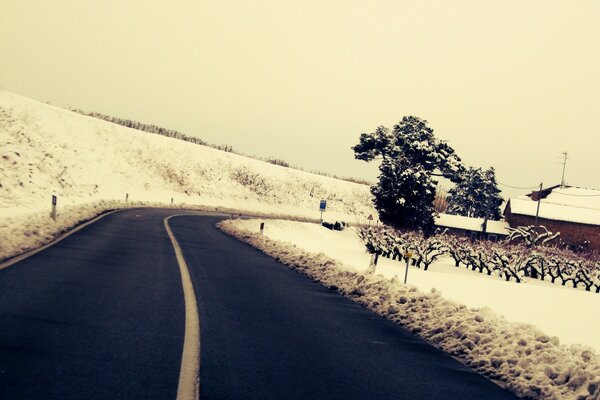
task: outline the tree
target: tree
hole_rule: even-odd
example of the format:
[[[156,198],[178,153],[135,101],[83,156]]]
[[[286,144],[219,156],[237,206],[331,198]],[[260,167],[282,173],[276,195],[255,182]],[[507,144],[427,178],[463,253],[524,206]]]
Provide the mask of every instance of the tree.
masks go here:
[[[460,159],[446,142],[435,139],[432,128],[427,126],[427,121],[413,116],[406,116],[391,130],[380,125],[374,132],[361,134],[357,145],[352,148],[356,158],[368,162],[378,158],[382,160],[379,167],[380,173],[377,184],[371,188],[374,198],[374,203],[381,221],[394,227],[415,228],[430,232],[434,225],[434,204],[437,182],[434,177],[442,176],[456,182],[464,171]]]
[[[487,170],[469,167],[464,174],[463,179],[456,184],[457,185],[448,191],[448,213],[470,217],[479,218],[487,218],[493,220],[500,220],[501,216],[500,207],[503,201],[496,180],[494,167]]]

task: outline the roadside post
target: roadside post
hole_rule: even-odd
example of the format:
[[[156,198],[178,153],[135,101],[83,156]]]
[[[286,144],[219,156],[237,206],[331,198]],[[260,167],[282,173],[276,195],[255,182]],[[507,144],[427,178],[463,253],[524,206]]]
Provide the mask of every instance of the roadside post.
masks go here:
[[[376,251],[376,252],[372,254],[370,261],[369,270],[370,273],[374,273],[376,272],[376,268],[378,261],[379,256],[379,252]]]
[[[55,221],[56,221],[57,215],[56,209],[57,203],[57,197],[56,195],[52,195],[52,203],[51,218]]]
[[[368,223],[369,228],[370,226],[370,224],[373,219],[373,218],[372,214],[368,214],[370,215],[367,217]]]
[[[323,220],[323,213],[326,209],[327,202],[325,201],[327,200],[322,199],[320,202],[320,211],[321,215],[320,219],[322,223]]]
[[[407,282],[407,278],[409,265],[409,261],[412,257],[413,255],[412,253],[407,251],[404,255],[404,257],[406,261],[406,267],[405,271],[404,284],[408,283]]]
[[[265,224],[266,223],[262,222],[260,224],[260,231],[262,235],[263,233]]]
[[[535,218],[535,228],[533,233],[532,244],[534,246],[535,246],[538,234],[539,223],[538,222],[539,212],[542,196],[543,187],[543,183],[544,182],[540,183],[540,188],[537,197],[537,206]]]
[[[126,204],[128,201],[128,197],[129,197],[128,193],[126,193],[125,200]]]
[[[174,201],[173,196],[171,199],[171,205],[173,205]]]

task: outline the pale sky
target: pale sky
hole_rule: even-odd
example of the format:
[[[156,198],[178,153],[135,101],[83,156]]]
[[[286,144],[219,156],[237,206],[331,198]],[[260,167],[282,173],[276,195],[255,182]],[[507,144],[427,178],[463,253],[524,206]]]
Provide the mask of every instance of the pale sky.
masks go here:
[[[469,166],[495,167],[499,182],[520,187],[561,183],[560,152],[569,151],[566,180],[569,184],[600,189],[600,1],[350,1],[252,1],[0,0],[0,88],[55,105],[76,107],[172,128],[217,144],[228,144],[245,153],[279,158],[308,169],[376,180],[377,166],[354,160],[350,147],[357,143],[360,133],[373,131],[378,125],[392,126],[407,114],[427,119],[438,137],[447,140]],[[506,194],[517,195],[527,191],[502,188]]]

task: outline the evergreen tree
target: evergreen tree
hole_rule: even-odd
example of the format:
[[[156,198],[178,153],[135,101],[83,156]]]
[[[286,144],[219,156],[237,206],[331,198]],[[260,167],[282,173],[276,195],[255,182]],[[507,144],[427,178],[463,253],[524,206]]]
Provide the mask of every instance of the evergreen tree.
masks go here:
[[[487,218],[491,220],[497,220],[501,219],[500,207],[503,201],[500,195],[500,190],[497,185],[494,167],[487,170],[470,167],[465,173],[463,179],[453,188],[448,193],[448,213],[470,217],[479,218]]]
[[[407,116],[390,130],[382,125],[373,132],[361,134],[357,145],[352,148],[357,159],[368,161],[381,157],[379,183],[371,188],[374,198],[374,203],[381,221],[394,227],[419,228],[427,232],[433,229],[434,201],[437,182],[433,177],[442,176],[455,181],[461,176],[464,170],[459,158],[447,143],[436,139],[431,128],[427,126],[427,121],[413,116]]]

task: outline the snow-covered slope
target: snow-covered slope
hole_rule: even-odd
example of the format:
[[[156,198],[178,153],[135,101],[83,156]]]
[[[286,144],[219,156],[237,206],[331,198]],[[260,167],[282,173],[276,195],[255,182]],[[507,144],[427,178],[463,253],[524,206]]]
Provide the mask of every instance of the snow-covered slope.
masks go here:
[[[72,112],[6,92],[0,92],[0,220],[15,219],[50,211],[51,195],[58,196],[59,215],[65,216],[66,209],[101,201],[124,202],[127,194],[129,202],[161,203],[169,205],[172,197],[175,205],[217,206],[248,212],[268,213],[314,219],[319,217],[318,204],[321,199],[328,199],[326,217],[355,222],[373,212],[369,190],[366,186],[308,173],[221,151],[215,149],[128,128]],[[0,236],[10,234],[0,226]]]

